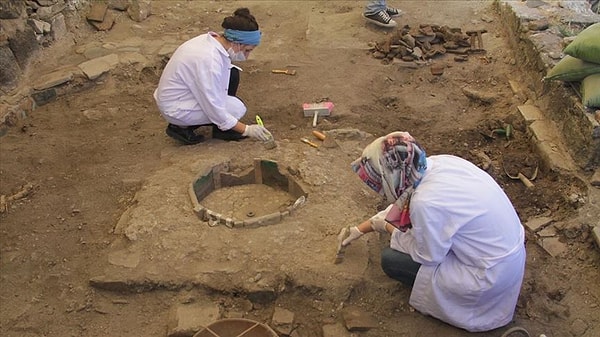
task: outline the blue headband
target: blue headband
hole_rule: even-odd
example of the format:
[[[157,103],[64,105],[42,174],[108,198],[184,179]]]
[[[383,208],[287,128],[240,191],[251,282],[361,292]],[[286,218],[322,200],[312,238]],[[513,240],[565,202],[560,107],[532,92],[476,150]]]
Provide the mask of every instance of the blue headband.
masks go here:
[[[244,31],[229,29],[224,29],[224,35],[226,39],[232,42],[255,46],[259,45],[261,38],[261,33],[259,30],[251,31]]]

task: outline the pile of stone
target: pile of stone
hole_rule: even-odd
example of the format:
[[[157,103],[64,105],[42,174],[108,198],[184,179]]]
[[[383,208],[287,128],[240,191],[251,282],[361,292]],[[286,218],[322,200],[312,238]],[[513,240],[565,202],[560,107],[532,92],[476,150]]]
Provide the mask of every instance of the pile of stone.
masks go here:
[[[113,27],[115,20],[115,12],[120,11],[126,11],[128,15],[133,21],[140,22],[146,19],[151,13],[151,0],[110,0],[107,2],[92,2],[89,11],[86,16],[88,22],[98,30],[103,31],[109,30]]]
[[[370,50],[374,58],[381,59],[387,63],[392,62],[395,58],[408,62],[431,59],[439,55],[443,55],[447,53],[457,54],[455,61],[466,61],[468,53],[476,53],[485,52],[481,40],[481,35],[485,30],[463,32],[460,28],[451,28],[447,26],[429,25],[423,24],[413,28],[406,26],[397,30],[386,39],[378,42],[372,43]]]

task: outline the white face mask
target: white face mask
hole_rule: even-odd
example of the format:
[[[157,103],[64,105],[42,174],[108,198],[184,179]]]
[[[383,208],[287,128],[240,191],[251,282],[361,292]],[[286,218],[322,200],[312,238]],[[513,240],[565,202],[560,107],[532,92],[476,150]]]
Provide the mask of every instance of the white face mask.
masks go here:
[[[241,50],[237,52],[234,51],[233,46],[227,50],[227,51],[230,57],[231,61],[235,62],[244,61],[246,60],[246,57],[243,51]]]

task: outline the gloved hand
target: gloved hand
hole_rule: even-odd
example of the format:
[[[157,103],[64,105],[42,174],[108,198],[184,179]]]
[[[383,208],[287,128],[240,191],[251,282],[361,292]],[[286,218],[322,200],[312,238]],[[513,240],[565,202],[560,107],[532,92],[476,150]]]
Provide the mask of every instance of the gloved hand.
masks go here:
[[[342,246],[346,246],[348,245],[353,241],[361,237],[361,236],[365,234],[361,232],[360,231],[356,226],[349,228],[349,233],[347,237],[342,242]]]
[[[272,134],[263,126],[257,124],[253,124],[251,125],[247,125],[245,130],[243,134],[242,135],[257,139],[261,141],[266,141],[272,138]]]
[[[388,232],[386,229],[387,222],[383,219],[374,218],[370,220],[372,229],[377,232],[387,234]]]
[[[393,204],[388,206],[385,210],[381,211],[374,216],[370,218],[370,221],[372,229],[380,233],[388,233],[386,229],[387,220],[386,222],[385,220],[387,215],[391,208],[392,208]]]

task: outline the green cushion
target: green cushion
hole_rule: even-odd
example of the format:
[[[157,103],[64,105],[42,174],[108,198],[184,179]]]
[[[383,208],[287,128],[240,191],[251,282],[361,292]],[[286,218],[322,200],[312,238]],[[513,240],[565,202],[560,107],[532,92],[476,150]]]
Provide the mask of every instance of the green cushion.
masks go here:
[[[595,74],[587,77],[582,81],[580,91],[581,91],[582,99],[583,104],[587,107],[594,108],[600,108],[600,74]]]
[[[588,62],[582,60],[568,55],[566,55],[563,59],[556,64],[548,73],[544,80],[551,80],[574,81],[580,81],[589,75],[593,74],[600,73],[600,64]]]
[[[600,63],[600,22],[592,25],[581,31],[573,41],[564,49],[564,53],[573,57],[589,62]]]

